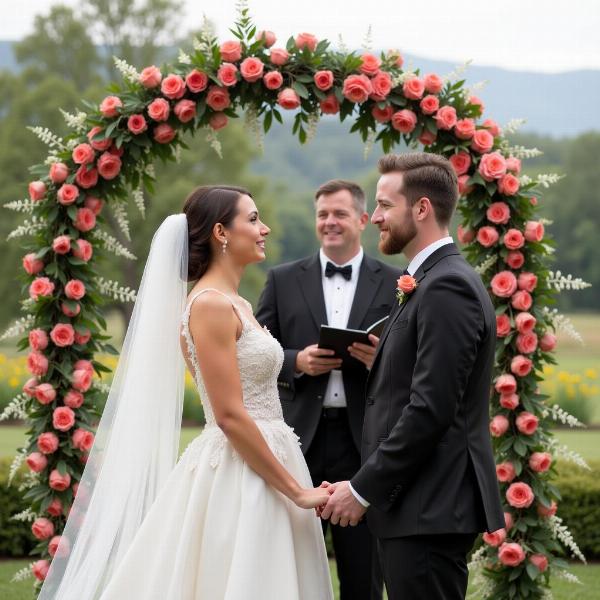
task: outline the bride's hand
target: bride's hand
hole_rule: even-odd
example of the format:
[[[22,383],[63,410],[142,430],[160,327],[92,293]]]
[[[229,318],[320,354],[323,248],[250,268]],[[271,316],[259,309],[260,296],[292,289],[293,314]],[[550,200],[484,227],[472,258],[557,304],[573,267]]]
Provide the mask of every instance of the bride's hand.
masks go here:
[[[308,509],[320,507],[326,504],[331,494],[328,490],[322,487],[315,488],[301,489],[294,501],[298,507]]]

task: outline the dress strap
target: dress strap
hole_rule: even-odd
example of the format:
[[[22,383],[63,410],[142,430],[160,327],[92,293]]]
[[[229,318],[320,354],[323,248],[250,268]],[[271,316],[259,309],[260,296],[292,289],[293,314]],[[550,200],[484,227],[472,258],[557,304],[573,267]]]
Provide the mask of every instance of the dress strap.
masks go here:
[[[197,298],[204,293],[208,291],[212,291],[217,293],[223,296],[228,299],[231,304],[234,311],[240,320],[243,328],[246,324],[246,319],[242,312],[236,305],[232,298],[225,293],[215,288],[205,288],[200,290],[193,295],[188,302],[186,312],[188,321],[191,310],[192,305]]]

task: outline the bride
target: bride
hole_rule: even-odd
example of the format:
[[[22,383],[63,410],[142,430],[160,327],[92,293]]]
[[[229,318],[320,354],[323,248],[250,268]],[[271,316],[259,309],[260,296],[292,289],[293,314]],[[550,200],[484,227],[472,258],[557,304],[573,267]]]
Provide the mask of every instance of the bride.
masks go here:
[[[312,509],[325,504],[330,493],[313,485],[295,434],[283,421],[276,381],[283,359],[283,348],[254,320],[250,304],[236,293],[246,265],[265,259],[264,241],[270,230],[260,219],[254,201],[245,189],[227,186],[207,186],[196,189],[187,199],[182,213],[168,217],[155,234],[119,362],[98,431],[61,540],[38,599],[47,600],[330,600],[333,596],[321,526]],[[206,428],[192,441],[174,468],[179,438],[185,362],[194,377],[206,414]],[[186,301],[187,281],[195,282]]]

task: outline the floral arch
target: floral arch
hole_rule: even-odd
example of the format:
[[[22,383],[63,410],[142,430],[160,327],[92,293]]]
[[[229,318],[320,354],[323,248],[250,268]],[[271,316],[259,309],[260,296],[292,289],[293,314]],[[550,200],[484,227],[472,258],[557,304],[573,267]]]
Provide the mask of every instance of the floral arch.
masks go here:
[[[274,120],[283,123],[282,111],[294,111],[293,132],[303,144],[323,113],[354,121],[352,128],[367,144],[380,143],[386,152],[403,143],[447,156],[458,174],[462,223],[457,233],[465,254],[481,275],[496,306],[498,336],[490,426],[505,509],[506,528],[485,537],[471,564],[481,584],[479,598],[542,598],[547,591],[550,572],[562,572],[567,565],[559,556],[567,551],[584,559],[556,513],[560,492],[552,485],[558,448],[549,430],[552,419],[572,420],[537,391],[542,366],[553,360],[555,316],[545,308],[559,283],[547,270],[553,246],[536,214],[541,181],[521,176],[521,160],[532,152],[511,146],[493,119],[482,119],[484,104],[465,90],[464,82],[403,70],[402,58],[396,50],[376,55],[331,50],[329,43],[304,32],[279,47],[272,31],[258,32],[243,7],[230,40],[220,44],[208,34],[194,41],[193,51],[171,66],[146,68],[140,73],[121,61],[115,61],[124,77],[122,85],[114,84],[100,106],[84,103],[88,112],[64,116],[73,131],[64,141],[41,127],[33,130],[51,147],[45,163],[33,167],[28,199],[7,206],[28,213],[26,221],[8,237],[25,239],[23,306],[26,313],[5,335],[21,335],[18,350],[29,349],[28,362],[31,377],[6,414],[28,419],[29,439],[13,463],[12,475],[25,460],[29,468],[23,487],[31,508],[16,517],[31,522],[39,559],[29,567],[39,584],[45,578],[93,440],[96,404],[107,389],[92,376],[109,370],[95,359],[96,352],[117,352],[108,343],[100,307],[102,293],[113,292],[132,300],[134,292],[97,277],[93,264],[100,253],[133,256],[103,229],[103,211],[112,210],[117,222],[126,226],[124,203],[130,195],[143,213],[143,189],[152,190],[154,160],[172,160],[184,145],[183,136],[205,127],[208,142],[220,153],[217,131],[243,111],[267,133]]]

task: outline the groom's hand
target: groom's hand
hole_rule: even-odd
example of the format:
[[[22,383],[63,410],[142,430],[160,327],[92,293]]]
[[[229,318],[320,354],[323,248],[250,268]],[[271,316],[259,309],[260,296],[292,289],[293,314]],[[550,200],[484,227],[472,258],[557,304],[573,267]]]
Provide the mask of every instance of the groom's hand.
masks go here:
[[[329,519],[332,524],[344,527],[348,525],[356,526],[366,512],[366,508],[355,498],[350,489],[348,480],[332,484],[328,489],[335,488],[325,507],[321,512],[321,518],[325,520]]]
[[[355,358],[362,362],[369,369],[371,368],[373,363],[377,346],[379,342],[379,338],[373,334],[369,334],[369,339],[371,344],[354,343],[350,346],[348,348],[349,353]]]
[[[332,350],[319,348],[317,344],[313,344],[298,352],[296,359],[296,363],[295,367],[297,372],[301,372],[313,376],[321,375],[329,372],[334,369],[339,369],[342,364],[342,360],[334,357],[336,353]]]

